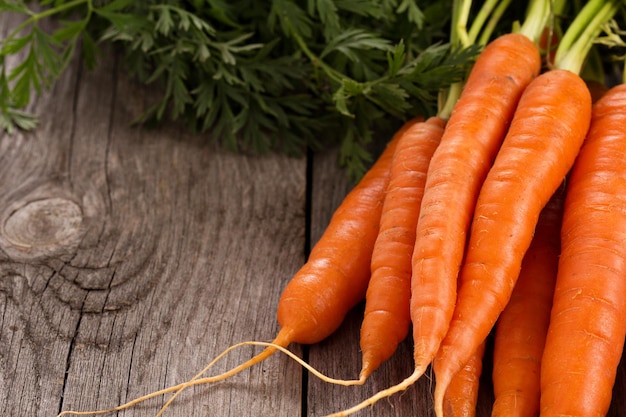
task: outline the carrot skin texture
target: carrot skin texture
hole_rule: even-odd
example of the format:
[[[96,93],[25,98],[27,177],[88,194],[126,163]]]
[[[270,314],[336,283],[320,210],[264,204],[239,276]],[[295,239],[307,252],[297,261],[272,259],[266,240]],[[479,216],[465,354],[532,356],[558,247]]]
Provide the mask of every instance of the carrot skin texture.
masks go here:
[[[283,291],[278,304],[277,317],[281,330],[278,334],[289,335],[283,340],[305,344],[317,343],[332,334],[340,325],[348,311],[364,298],[369,280],[372,251],[378,234],[380,218],[394,152],[402,133],[421,119],[413,119],[402,126],[392,139],[382,154],[354,188],[348,194],[334,213],[325,231],[311,251],[308,260],[289,282]]]
[[[500,146],[520,96],[528,84],[540,71],[541,59],[537,48],[527,37],[517,34],[506,34],[489,43],[478,57],[447,123],[440,145],[433,156],[429,169],[416,234],[416,240],[412,262],[412,277],[411,316],[413,331],[415,366],[422,373],[430,363],[447,331],[456,297],[458,271],[462,260],[472,212],[480,187]]]
[[[565,188],[561,186],[546,205],[540,215],[532,242],[523,259],[520,273],[510,299],[498,320],[495,331],[492,376],[495,400],[492,409],[491,417],[536,417],[539,412],[541,359],[543,352],[548,327],[560,252],[560,236]]]
[[[477,409],[478,396],[480,385],[480,379],[483,367],[483,359],[487,341],[483,341],[479,346],[463,369],[456,374],[452,380],[444,396],[443,417],[475,417]]]
[[[529,84],[520,100],[506,137],[490,171],[483,184],[475,208],[467,252],[460,274],[458,300],[449,329],[434,360],[434,369],[437,381],[435,392],[435,412],[441,417],[441,403],[446,387],[453,375],[461,369],[481,341],[488,335],[508,301],[520,271],[522,259],[529,246],[540,212],[562,182],[574,162],[588,130],[591,114],[591,97],[587,86],[579,76],[569,71],[556,69],[541,74]]]
[[[365,310],[360,335],[360,342],[362,354],[362,369],[360,378],[365,379],[394,353],[399,343],[407,337],[410,325],[410,313],[409,309],[410,297],[411,259],[415,238],[416,227],[427,171],[432,155],[439,144],[444,130],[445,120],[435,116],[421,123],[414,124],[405,131],[399,141],[393,157],[389,181],[382,211],[379,233],[373,250],[371,266],[372,272],[366,295]]]
[[[570,176],[565,204],[562,231],[562,247],[552,312],[541,368],[541,416],[604,416],[609,409],[616,370],[621,357],[626,330],[626,259],[626,160],[626,84],[611,88],[594,106],[590,129]]]

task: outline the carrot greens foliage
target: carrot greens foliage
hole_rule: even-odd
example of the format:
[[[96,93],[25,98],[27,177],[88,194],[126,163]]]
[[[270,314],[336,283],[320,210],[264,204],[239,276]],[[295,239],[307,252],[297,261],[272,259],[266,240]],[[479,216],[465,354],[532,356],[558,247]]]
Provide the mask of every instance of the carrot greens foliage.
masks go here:
[[[351,177],[358,178],[372,160],[367,145],[377,133],[393,131],[401,122],[417,114],[433,114],[439,89],[460,80],[477,51],[474,47],[451,52],[447,38],[451,1],[369,0],[151,0],[139,2],[127,0],[47,0],[35,2],[0,0],[0,13],[12,13],[22,23],[0,37],[0,127],[8,132],[36,127],[36,116],[27,112],[32,97],[51,87],[79,52],[86,68],[94,68],[105,55],[100,54],[102,47],[112,45],[120,50],[128,71],[137,81],[158,87],[159,95],[145,113],[137,116],[137,122],[160,122],[167,118],[181,121],[195,131],[204,132],[232,150],[259,152],[275,149],[296,155],[308,148],[319,149],[334,144],[340,145],[340,160]]]

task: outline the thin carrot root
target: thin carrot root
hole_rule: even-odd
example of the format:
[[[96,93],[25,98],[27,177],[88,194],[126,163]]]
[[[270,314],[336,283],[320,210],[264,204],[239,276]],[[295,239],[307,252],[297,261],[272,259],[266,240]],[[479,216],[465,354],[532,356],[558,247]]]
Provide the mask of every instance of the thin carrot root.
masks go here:
[[[179,394],[185,389],[192,386],[207,384],[222,381],[262,361],[277,351],[284,353],[316,377],[325,382],[337,385],[349,386],[356,385],[361,385],[365,382],[364,378],[352,380],[336,379],[325,375],[310,365],[286,348],[273,342],[249,341],[244,341],[231,346],[226,349],[208,364],[204,369],[189,380],[183,383],[150,393],[113,408],[90,411],[77,411],[69,410],[60,412],[56,417],[60,417],[68,415],[95,415],[106,414],[120,411],[127,409],[147,400],[173,392],[174,394],[164,405],[156,415],[156,417],[160,417]],[[208,377],[200,377],[205,373],[221,359],[233,350],[245,346],[261,346],[266,348],[263,351],[247,361],[221,374]]]
[[[284,347],[272,342],[246,341],[230,347],[227,351],[238,347],[247,345],[262,346],[267,347],[264,351],[243,364],[223,374],[214,377],[204,378],[200,378],[213,364],[215,360],[190,380],[180,385],[180,387],[168,401],[164,405],[155,417],[160,417],[178,395],[185,389],[191,386],[199,384],[203,380],[219,378],[214,381],[206,381],[209,382],[215,382],[221,379],[224,379],[231,375],[234,375],[234,370],[241,371],[243,366],[248,367],[263,360],[273,354],[276,350],[280,351],[288,356],[321,380],[325,382],[337,385],[349,386],[354,385],[361,385],[365,382],[365,378],[360,378],[356,380],[345,380],[332,378],[325,375],[318,371],[306,362]],[[225,351],[219,356],[222,356],[227,352]]]
[[[239,347],[243,346],[248,342],[243,342],[229,347],[226,349],[215,358],[197,375],[192,379],[193,383],[190,383],[190,381],[147,394],[119,406],[113,408],[83,412],[69,410],[59,413],[56,417],[61,417],[65,415],[92,415],[105,414],[124,410],[145,401],[158,396],[173,392],[177,392],[189,386],[201,383],[197,376],[204,374],[209,369],[218,361],[231,351]],[[240,368],[243,364],[224,373],[214,377],[202,378],[204,383],[216,382],[224,379],[230,375],[233,370]],[[265,353],[264,351],[245,363],[244,364],[250,362]],[[209,381],[209,379],[213,379],[216,381]]]
[[[424,374],[425,370],[424,368],[416,368],[413,373],[398,384],[380,391],[358,404],[348,409],[327,415],[324,417],[344,417],[355,413],[369,406],[373,405],[380,400],[384,398],[387,398],[399,392],[405,391],[407,389],[412,385]]]

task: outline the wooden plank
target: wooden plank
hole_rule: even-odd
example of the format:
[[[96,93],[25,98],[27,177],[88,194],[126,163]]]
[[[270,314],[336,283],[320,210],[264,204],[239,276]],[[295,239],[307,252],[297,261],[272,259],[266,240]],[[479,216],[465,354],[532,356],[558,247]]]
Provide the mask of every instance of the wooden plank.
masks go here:
[[[275,305],[284,283],[304,261],[306,161],[272,154],[262,157],[235,155],[208,144],[206,137],[190,135],[171,125],[155,131],[131,127],[130,123],[147,105],[149,94],[127,80],[123,66],[107,56],[94,73],[82,70],[75,62],[50,93],[37,100],[33,110],[41,116],[41,126],[33,133],[0,136],[0,365],[0,415],[52,417],[62,409],[83,411],[113,407],[142,395],[187,380],[230,344],[250,339],[269,340],[276,332]],[[167,416],[214,415],[296,416],[301,410],[301,369],[286,357],[277,355],[266,363],[216,386],[191,388],[169,410]],[[254,348],[241,348],[216,365],[214,374],[252,357]],[[160,398],[124,412],[119,416],[153,416],[165,400]],[[0,27],[7,27],[5,15]]]

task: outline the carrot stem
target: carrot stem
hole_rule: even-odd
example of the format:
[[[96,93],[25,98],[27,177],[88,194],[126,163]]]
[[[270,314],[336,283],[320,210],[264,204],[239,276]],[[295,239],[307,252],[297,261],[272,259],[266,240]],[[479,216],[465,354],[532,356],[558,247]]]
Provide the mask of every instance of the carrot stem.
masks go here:
[[[621,2],[616,0],[591,0],[584,6],[570,25],[563,36],[556,52],[554,64],[555,68],[564,69],[579,74],[589,53],[594,42],[602,30],[602,26],[612,18],[617,11]]]
[[[445,120],[449,119],[452,111],[460,95],[463,88],[464,82],[458,82],[453,84],[449,88],[443,105],[438,113],[438,116]]]
[[[499,4],[506,4],[510,3],[510,0],[503,1],[495,0],[487,0],[476,15],[470,28],[468,34],[468,40],[470,44],[475,42],[489,15],[493,12],[495,7]]]
[[[452,27],[450,37],[453,48],[466,47],[476,44],[483,46],[487,43],[493,32],[494,28],[511,1],[512,0],[488,0],[482,5],[475,18],[468,33],[467,28],[467,23],[469,16],[472,2],[467,0],[457,0],[453,2]],[[444,120],[448,119],[460,95],[464,85],[462,81],[451,85],[442,98],[439,111],[437,115]],[[486,19],[489,18],[488,24],[484,27]]]
[[[476,38],[475,42],[481,45],[486,45],[489,41],[494,31],[497,24],[504,13],[506,9],[510,4],[511,0],[505,0],[500,2],[493,12],[489,20],[480,35],[481,36]]]
[[[471,43],[468,35],[467,26],[467,22],[469,18],[472,2],[471,0],[455,0],[453,3],[453,16],[451,38],[451,42],[453,46],[459,45],[463,47],[468,47]]]
[[[523,23],[519,29],[519,33],[520,33],[528,37],[533,43],[537,44],[550,16],[550,0],[531,0],[528,8],[527,15]]]
[[[452,7],[452,14],[450,38],[450,43],[453,49],[463,45],[461,38],[467,39],[467,21],[469,14],[469,10],[471,7],[471,1],[463,0],[454,0]],[[437,116],[447,121],[455,104],[460,94],[464,83],[460,81],[451,85],[444,93],[440,94],[440,101]]]
[[[591,0],[586,3],[584,7],[576,13],[576,17],[569,26],[566,32],[563,36],[560,42],[560,56],[569,50],[580,36],[580,35],[594,15],[596,15],[601,7],[606,3],[606,0]]]

